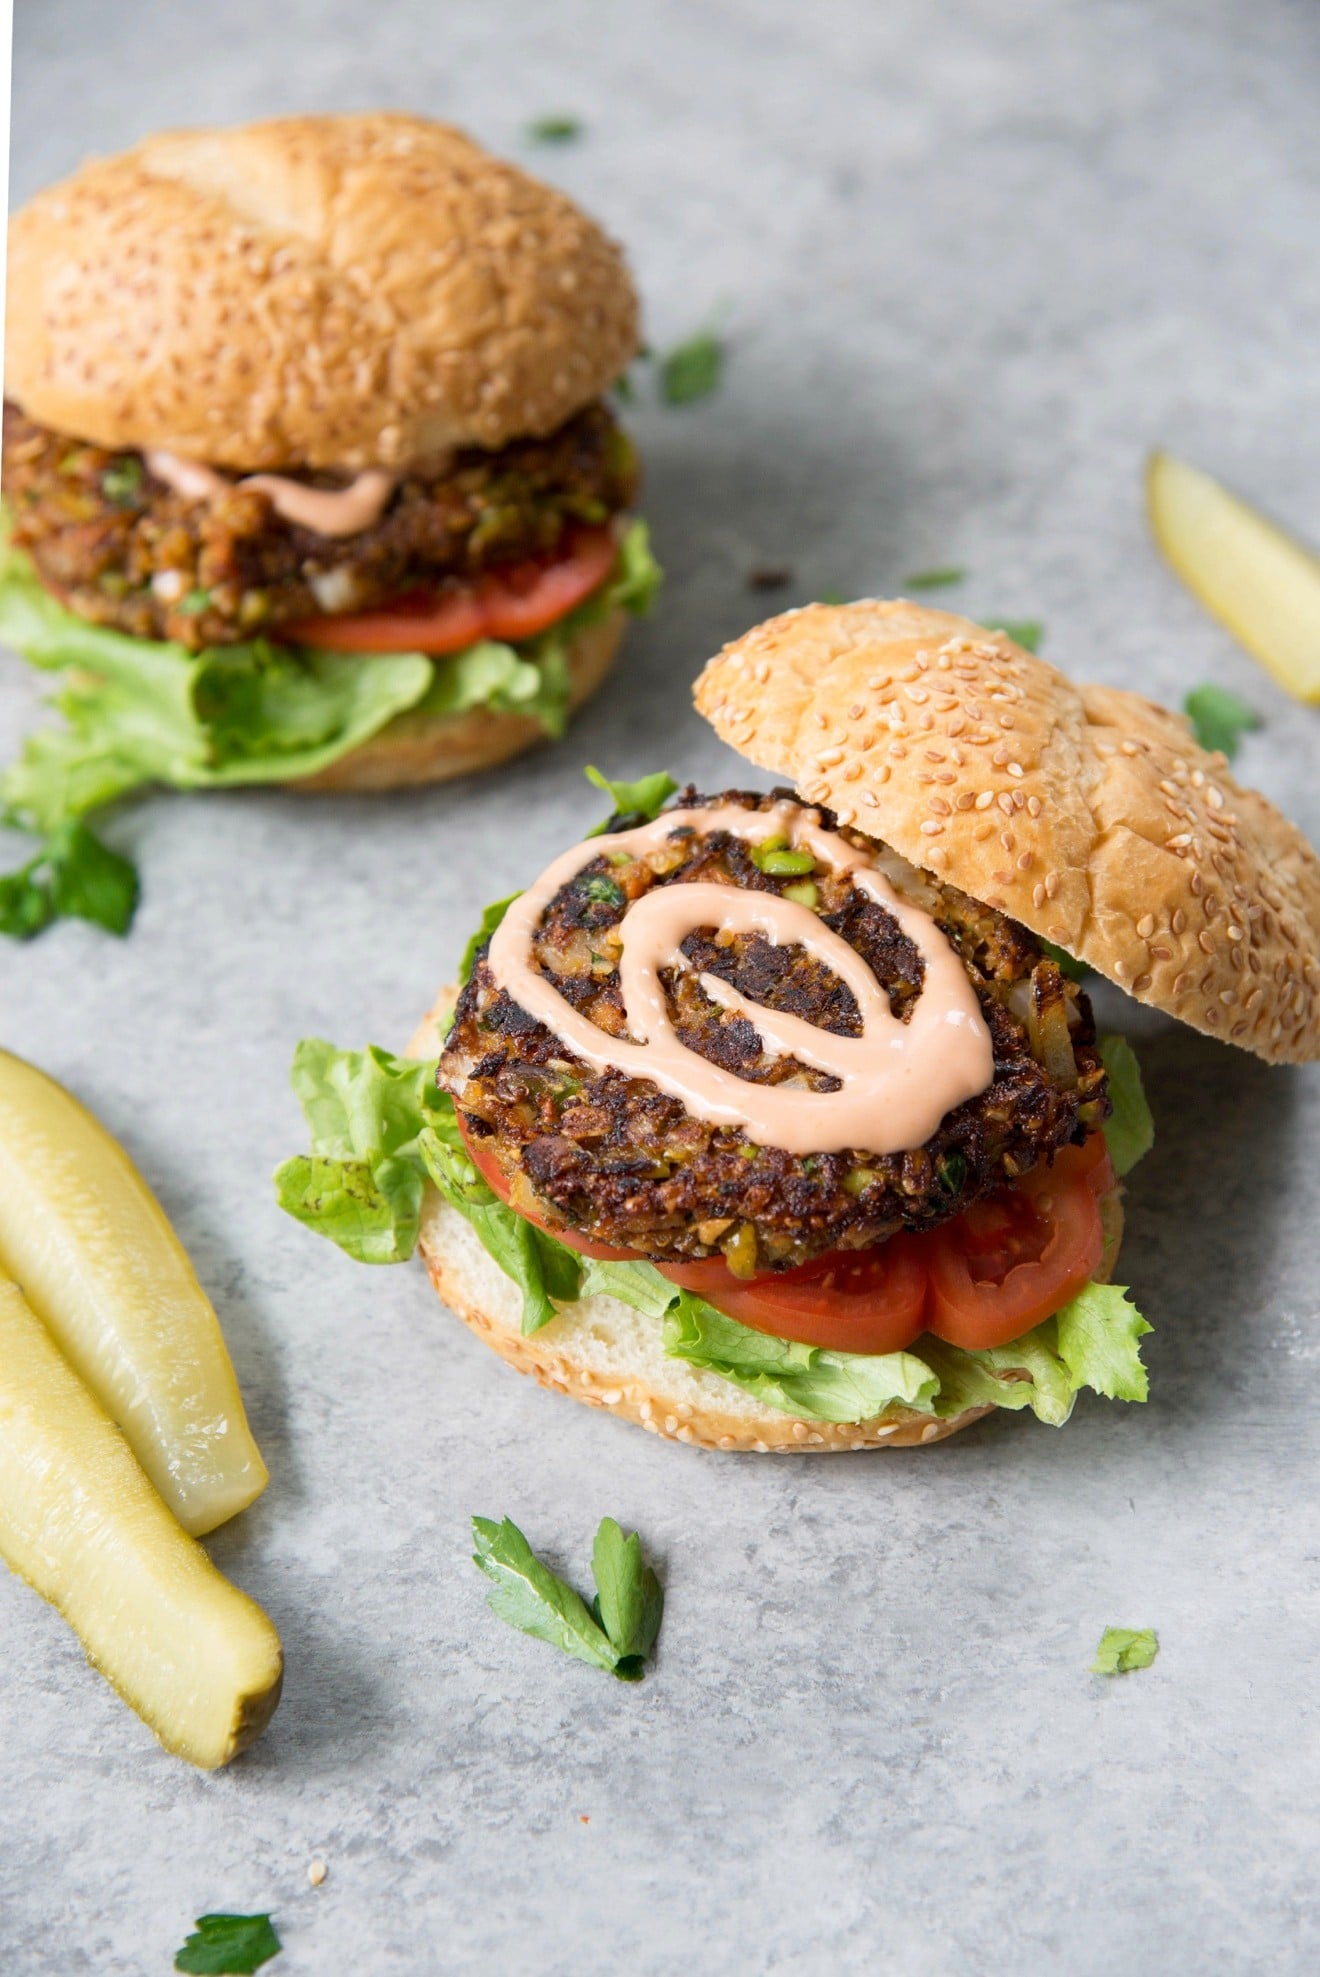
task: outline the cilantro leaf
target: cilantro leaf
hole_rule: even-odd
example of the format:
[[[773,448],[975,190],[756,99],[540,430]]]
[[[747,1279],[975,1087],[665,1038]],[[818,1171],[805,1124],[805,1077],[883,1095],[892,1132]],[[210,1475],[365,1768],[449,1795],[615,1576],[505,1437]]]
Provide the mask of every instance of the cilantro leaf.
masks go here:
[[[1042,621],[989,619],[985,621],[985,629],[1002,632],[1016,644],[1033,653],[1037,653],[1046,631]]]
[[[582,135],[584,126],[579,118],[570,114],[550,113],[529,121],[524,128],[524,138],[530,144],[559,144],[572,142]]]
[[[1259,728],[1262,724],[1261,716],[1238,696],[1212,683],[1206,683],[1191,690],[1184,699],[1184,711],[1191,721],[1197,742],[1209,752],[1222,752],[1229,761],[1236,755],[1243,732]]]
[[[279,1954],[283,1947],[268,1915],[243,1915],[216,1913],[196,1918],[195,1933],[190,1934],[174,1959],[174,1970],[209,1977],[225,1973],[252,1973]]]
[[[663,1614],[663,1593],[655,1573],[643,1560],[639,1536],[635,1532],[626,1537],[616,1520],[606,1517],[599,1526],[593,1546],[593,1575],[598,1589],[596,1607],[600,1621],[621,1659],[615,1672],[628,1679],[640,1679],[641,1665],[654,1645]]]
[[[80,917],[122,937],[131,924],[138,899],[138,877],[131,863],[102,842],[81,821],[69,820],[50,831],[37,855],[17,871],[0,878],[0,933],[22,939],[30,938],[58,918]]]
[[[721,338],[712,330],[706,329],[697,333],[661,357],[659,377],[661,396],[669,405],[683,405],[697,401],[713,393],[721,382],[725,359],[725,347]]]
[[[1151,1148],[1154,1142],[1154,1123],[1145,1095],[1139,1064],[1131,1045],[1122,1036],[1112,1035],[1099,1038],[1098,1049],[1106,1070],[1112,1111],[1103,1128],[1110,1158],[1119,1177],[1126,1175]]]
[[[587,766],[584,771],[586,778],[610,798],[612,809],[610,816],[588,833],[589,837],[604,835],[614,827],[625,828],[652,821],[679,785],[665,772],[656,772],[631,783],[608,779],[595,766]]]
[[[478,1173],[460,1142],[448,1143],[430,1127],[420,1133],[418,1143],[428,1176],[449,1204],[465,1217],[490,1255],[509,1278],[520,1287],[523,1296],[522,1333],[528,1337],[557,1316],[556,1301],[571,1302],[578,1296],[582,1268],[578,1254],[506,1206]]]
[[[910,574],[902,580],[906,589],[922,591],[950,587],[966,580],[967,570],[958,566],[942,566]]]
[[[510,1626],[560,1648],[575,1658],[614,1674],[621,1656],[582,1598],[535,1555],[521,1530],[507,1516],[499,1523],[474,1515],[472,1522],[477,1549],[472,1560],[493,1583],[485,1598],[492,1611]]]
[[[291,1079],[311,1131],[311,1154],[284,1161],[274,1177],[278,1203],[285,1211],[362,1263],[382,1264],[410,1258],[417,1242],[426,1171],[417,1140],[426,1126],[458,1139],[452,1100],[435,1087],[435,1063],[400,1059],[373,1045],[365,1051],[344,1051],[321,1039],[303,1039],[296,1048]]]
[[[1106,1627],[1098,1645],[1095,1660],[1091,1665],[1091,1672],[1102,1675],[1112,1675],[1150,1667],[1158,1653],[1158,1638],[1154,1630]]]

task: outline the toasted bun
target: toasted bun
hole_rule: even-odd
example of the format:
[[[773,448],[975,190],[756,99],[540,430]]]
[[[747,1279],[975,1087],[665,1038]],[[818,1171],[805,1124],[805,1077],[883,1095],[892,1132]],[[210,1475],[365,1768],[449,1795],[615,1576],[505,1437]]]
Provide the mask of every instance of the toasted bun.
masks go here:
[[[695,688],[696,703],[722,737],[757,765],[791,778],[806,800],[833,806],[843,821],[888,842],[904,856],[1068,950],[1140,1000],[1275,1063],[1320,1057],[1320,861],[1300,833],[1262,796],[1235,783],[1222,756],[1199,748],[1186,721],[1127,691],[1078,685],[1004,636],[956,616],[907,603],[865,601],[841,607],[811,606],[769,620],[730,645],[706,667]]]
[[[375,792],[448,780],[496,766],[547,739],[540,722],[523,715],[480,708],[460,715],[442,716],[408,713],[396,717],[372,739],[318,774],[293,781],[287,787],[301,792]],[[620,610],[578,632],[567,645],[571,713],[595,691],[609,671],[621,638],[626,613]]]
[[[108,447],[159,447],[232,468],[398,466],[467,443],[489,448],[551,432],[608,386],[636,352],[637,302],[619,249],[567,197],[488,155],[455,129],[405,114],[299,116],[230,129],[195,129],[161,134],[46,189],[10,220],[5,388],[34,420]]]
[[[608,1295],[581,1300],[529,1338],[520,1334],[521,1294],[480,1244],[469,1223],[428,1186],[423,1209],[419,1249],[439,1298],[500,1356],[541,1383],[589,1405],[604,1408],[666,1438],[725,1451],[814,1453],[925,1445],[944,1439],[998,1409],[975,1407],[943,1422],[898,1405],[867,1422],[842,1424],[803,1419],[767,1407],[733,1383],[665,1355],[658,1323]],[[441,1046],[439,1019],[452,1005],[455,990],[447,987],[413,1038],[406,1054],[416,1058],[434,1058]],[[1122,1211],[1117,1187],[1101,1202],[1107,1243],[1100,1280],[1109,1280],[1122,1240]]]

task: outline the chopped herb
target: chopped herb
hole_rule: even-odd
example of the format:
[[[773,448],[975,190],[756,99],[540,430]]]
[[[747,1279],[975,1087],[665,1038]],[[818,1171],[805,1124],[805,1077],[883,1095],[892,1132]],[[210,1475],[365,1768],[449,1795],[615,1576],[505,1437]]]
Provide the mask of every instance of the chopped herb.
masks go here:
[[[712,330],[703,330],[662,356],[660,368],[660,392],[665,402],[671,405],[684,405],[706,397],[717,389],[721,381],[725,357],[723,340]]]
[[[29,939],[59,918],[82,918],[120,936],[128,931],[138,899],[138,875],[129,861],[110,849],[81,822],[64,823],[47,836],[40,850],[24,867],[0,878],[0,934],[14,938]]]
[[[915,591],[922,591],[948,587],[963,582],[968,574],[965,569],[957,566],[944,566],[909,574],[903,581],[906,588]]]
[[[1070,980],[1082,980],[1090,971],[1088,965],[1070,954],[1065,950],[1038,936],[1042,953],[1056,964],[1063,975]]]
[[[679,785],[665,772],[656,772],[631,783],[607,779],[596,767],[588,766],[584,771],[586,778],[609,797],[613,807],[611,816],[590,832],[589,836],[605,835],[613,824],[639,825],[653,820]]]
[[[630,372],[625,370],[615,379],[612,389],[619,401],[624,404],[632,404],[636,398],[636,390]]]
[[[203,588],[194,588],[189,590],[179,603],[178,608],[181,614],[196,617],[209,608],[211,601],[210,591]]]
[[[1112,1675],[1147,1668],[1152,1664],[1158,1653],[1158,1638],[1153,1629],[1137,1630],[1109,1627],[1104,1631],[1098,1646],[1095,1660],[1091,1665],[1091,1672],[1102,1675]]]
[[[748,588],[755,592],[768,592],[788,587],[793,581],[793,569],[786,565],[755,566],[747,573],[746,582]]]
[[[1041,621],[1027,620],[986,620],[986,629],[1003,633],[1015,643],[1033,653],[1037,652],[1045,634],[1045,626]]]
[[[524,138],[530,144],[561,144],[574,141],[582,135],[584,127],[580,119],[570,114],[551,113],[532,120],[524,128]]]
[[[1260,715],[1236,695],[1212,683],[1207,683],[1192,689],[1184,699],[1184,710],[1191,722],[1198,742],[1206,751],[1221,752],[1231,761],[1236,755],[1242,734],[1262,726]]]
[[[854,1198],[859,1197],[877,1177],[872,1170],[861,1168],[853,1168],[845,1175],[842,1185],[845,1193]]]
[[[626,1538],[614,1519],[604,1518],[597,1532],[593,1552],[593,1571],[598,1589],[593,1609],[536,1556],[520,1529],[507,1517],[500,1523],[479,1516],[471,1519],[477,1547],[473,1561],[494,1584],[486,1599],[493,1612],[508,1624],[626,1681],[638,1681],[659,1630],[664,1596],[654,1572],[644,1563],[637,1534]]]
[[[936,1172],[940,1185],[951,1195],[957,1195],[962,1189],[966,1172],[966,1159],[960,1152],[954,1151],[940,1157],[936,1163]]]
[[[819,906],[819,891],[814,882],[806,881],[787,886],[782,890],[784,898],[813,910]]]
[[[174,1969],[179,1972],[194,1973],[201,1977],[220,1977],[224,1973],[252,1973],[279,1954],[282,1946],[269,1915],[242,1915],[215,1913],[197,1918],[196,1927],[174,1959]]]
[[[114,461],[101,475],[101,489],[105,499],[115,506],[130,507],[135,506],[143,484],[143,468],[140,460],[132,456],[125,456]]]
[[[614,880],[604,875],[590,874],[578,877],[575,888],[585,895],[592,903],[607,905],[615,908],[622,907],[625,902],[625,894]]]
[[[815,601],[820,604],[831,606],[840,606],[845,604],[848,600],[842,592],[835,588],[826,588],[819,592]]]

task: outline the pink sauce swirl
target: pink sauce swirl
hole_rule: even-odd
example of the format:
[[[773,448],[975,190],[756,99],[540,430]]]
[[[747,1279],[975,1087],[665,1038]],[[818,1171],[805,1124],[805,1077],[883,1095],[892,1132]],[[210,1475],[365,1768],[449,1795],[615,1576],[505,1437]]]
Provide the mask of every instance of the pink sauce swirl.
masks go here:
[[[151,450],[144,455],[150,473],[184,498],[196,502],[215,498],[234,485],[266,494],[278,514],[292,523],[328,537],[342,538],[363,532],[379,518],[396,484],[396,475],[376,468],[361,472],[346,488],[335,490],[314,488],[287,477],[266,473],[250,474],[234,484],[205,464],[187,460],[163,450]]]
[[[597,1073],[612,1070],[649,1081],[708,1124],[740,1129],[754,1142],[798,1155],[854,1150],[883,1156],[924,1145],[949,1110],[984,1091],[993,1079],[993,1046],[971,982],[954,948],[926,912],[900,896],[869,852],[820,827],[818,814],[787,801],[760,813],[735,806],[663,813],[650,825],[589,840],[564,852],[514,904],[492,938],[488,960],[495,982]],[[906,1023],[894,1017],[887,992],[859,954],[808,907],[779,896],[709,882],[658,886],[630,906],[620,924],[619,976],[629,1040],[613,1038],[572,1007],[533,959],[533,946],[543,914],[561,888],[602,853],[642,858],[664,847],[672,832],[686,825],[704,833],[725,831],[751,843],[782,837],[855,885],[890,914],[923,956],[924,985]],[[862,1032],[856,1037],[837,1036],[790,1014],[770,1011],[708,973],[699,978],[710,999],[754,1023],[763,1043],[841,1081],[832,1093],[754,1083],[715,1065],[683,1043],[672,1024],[660,971],[691,967],[680,946],[687,934],[702,928],[760,934],[776,945],[798,944],[847,984],[857,1002]]]

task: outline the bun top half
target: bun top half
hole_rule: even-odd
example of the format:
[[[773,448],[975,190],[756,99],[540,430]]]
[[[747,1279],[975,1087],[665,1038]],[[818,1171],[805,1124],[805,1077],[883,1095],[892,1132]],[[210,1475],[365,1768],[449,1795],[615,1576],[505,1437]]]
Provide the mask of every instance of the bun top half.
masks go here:
[[[399,467],[464,444],[494,449],[517,437],[544,437],[607,388],[637,351],[637,301],[620,249],[565,196],[486,153],[455,129],[402,113],[294,117],[229,129],[195,129],[155,135],[120,156],[91,162],[23,207],[10,221],[5,390],[36,421],[109,448],[159,447],[221,466],[249,469]]]
[[[1304,838],[1265,798],[1232,779],[1223,756],[1199,748],[1186,721],[1135,694],[1103,686],[1079,686],[1007,638],[954,615],[903,602],[863,601],[840,607],[811,605],[768,621],[734,642],[708,664],[696,686],[696,703],[721,737],[759,767],[790,777],[806,801],[830,805],[844,820],[1087,963],[1138,999],[1272,1063],[1320,1058],[1320,861]]]

